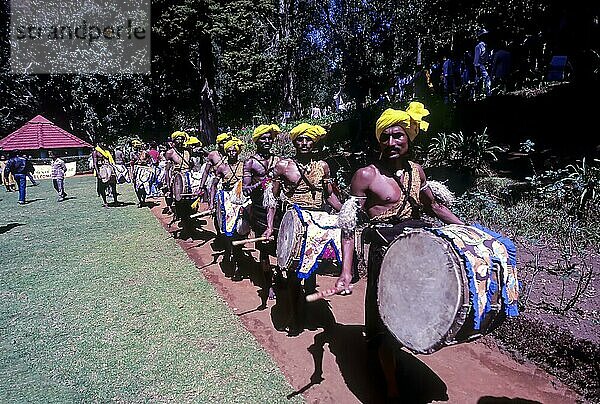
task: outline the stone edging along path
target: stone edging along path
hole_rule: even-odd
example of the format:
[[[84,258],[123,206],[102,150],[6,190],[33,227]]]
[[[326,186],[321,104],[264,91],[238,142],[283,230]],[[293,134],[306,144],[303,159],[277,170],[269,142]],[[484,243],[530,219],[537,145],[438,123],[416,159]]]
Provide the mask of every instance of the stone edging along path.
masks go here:
[[[273,358],[295,390],[282,393],[282,398],[301,395],[309,402],[379,403],[384,401],[382,384],[367,366],[367,353],[363,335],[365,281],[361,280],[355,286],[353,294],[347,297],[338,296],[310,304],[308,311],[307,329],[297,337],[290,337],[283,331],[287,309],[283,290],[277,301],[269,301],[266,309],[261,309],[255,270],[251,260],[252,250],[246,250],[250,258],[242,267],[247,276],[242,282],[234,282],[226,277],[219,264],[221,253],[214,250],[212,222],[203,221],[196,239],[178,240],[178,245],[183,248],[209,282],[213,285],[246,327]],[[415,356],[406,352],[402,359],[399,382],[407,402],[423,402],[442,401],[468,403],[493,402],[498,399],[518,399],[544,403],[564,403],[575,402],[579,399],[578,395],[551,376],[530,363],[519,363],[502,353],[491,343],[474,342],[445,348],[431,355]],[[178,226],[168,226],[172,217],[162,214],[164,203],[151,209],[167,232],[173,233]],[[320,288],[332,287],[335,281],[335,277],[319,276],[317,282]]]

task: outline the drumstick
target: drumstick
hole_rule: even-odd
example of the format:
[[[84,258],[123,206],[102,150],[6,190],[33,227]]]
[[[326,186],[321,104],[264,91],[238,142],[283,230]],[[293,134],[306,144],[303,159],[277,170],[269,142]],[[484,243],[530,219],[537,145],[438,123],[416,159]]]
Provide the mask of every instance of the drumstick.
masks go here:
[[[232,245],[235,246],[241,245],[253,242],[257,242],[269,240],[269,238],[267,237],[259,237],[257,238],[252,238],[248,239],[238,240],[232,242]]]
[[[306,296],[306,300],[307,302],[311,302],[338,294],[342,292],[347,289],[343,286],[336,286],[331,288],[311,294]],[[353,285],[349,285],[349,289],[353,289]]]
[[[210,215],[214,213],[214,209],[212,210],[208,210],[200,212],[190,215],[190,218],[198,218]]]

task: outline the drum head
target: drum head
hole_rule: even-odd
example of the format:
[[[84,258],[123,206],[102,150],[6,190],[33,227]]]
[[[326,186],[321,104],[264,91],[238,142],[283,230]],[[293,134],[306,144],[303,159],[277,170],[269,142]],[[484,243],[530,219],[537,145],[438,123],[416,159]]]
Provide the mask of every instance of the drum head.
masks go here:
[[[463,271],[462,262],[450,243],[444,239],[424,230],[414,230],[394,241],[387,250],[382,263],[377,292],[379,310],[383,322],[400,343],[415,352],[422,353],[432,353],[445,338],[454,322],[459,309],[463,303]]]
[[[183,178],[182,174],[180,172],[176,172],[173,174],[172,191],[173,197],[175,201],[181,201],[184,187]]]
[[[108,164],[103,164],[103,165],[99,167],[99,176],[102,182],[107,183],[113,179],[114,179],[115,175],[114,170],[112,166]]]
[[[298,247],[299,237],[303,232],[302,224],[295,210],[291,209],[286,212],[283,217],[280,225],[277,240],[277,263],[280,268],[287,269],[293,262],[295,253]]]

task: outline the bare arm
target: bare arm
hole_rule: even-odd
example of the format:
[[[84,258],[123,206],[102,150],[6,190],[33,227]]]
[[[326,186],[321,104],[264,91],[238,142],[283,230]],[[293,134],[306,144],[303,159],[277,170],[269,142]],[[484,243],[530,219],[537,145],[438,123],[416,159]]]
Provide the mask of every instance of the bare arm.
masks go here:
[[[252,158],[248,158],[244,163],[243,170],[243,178],[242,182],[244,187],[242,188],[243,192],[246,196],[250,195],[255,188],[259,185],[259,183],[254,185],[252,183],[252,166],[253,168]]]
[[[444,205],[437,202],[430,188],[426,186],[421,191],[419,196],[425,211],[429,214],[439,219],[446,224],[465,224],[461,220]],[[426,184],[426,177],[422,167],[419,165],[417,166],[422,184]]]
[[[209,173],[213,166],[213,163],[211,159],[211,152],[207,157],[207,162],[205,166],[205,168],[202,174],[201,183],[200,188],[201,186],[201,189],[205,187],[206,181]]]
[[[331,180],[330,169],[327,163],[323,161],[324,175],[324,189],[326,196],[326,202],[337,211],[339,212],[342,206],[342,204],[339,199],[337,195],[333,190],[333,186]]]
[[[352,272],[354,249],[355,246],[354,241],[355,234],[353,229],[348,230],[342,230],[342,270],[340,276],[336,282],[336,286],[343,287],[348,291],[352,277]],[[375,173],[369,167],[365,167],[358,170],[354,175],[351,182],[351,188],[350,192],[351,196],[358,197],[357,202],[359,209],[363,209],[366,202],[366,196],[369,188],[369,184],[373,181]]]
[[[210,187],[209,198],[208,203],[209,209],[213,209],[214,207],[214,203],[216,192],[217,185],[221,179],[222,177],[222,171],[219,169],[217,169],[214,176]]]
[[[274,196],[277,198],[279,197],[281,190],[281,177],[285,174],[287,164],[283,159],[277,162],[274,168],[273,181],[273,186],[272,191]],[[264,237],[271,237],[274,227],[275,207],[269,207],[267,211],[267,228],[263,234]]]
[[[95,150],[92,154],[92,156],[93,164],[96,176],[97,178],[99,175],[99,169],[98,162],[97,153]]]

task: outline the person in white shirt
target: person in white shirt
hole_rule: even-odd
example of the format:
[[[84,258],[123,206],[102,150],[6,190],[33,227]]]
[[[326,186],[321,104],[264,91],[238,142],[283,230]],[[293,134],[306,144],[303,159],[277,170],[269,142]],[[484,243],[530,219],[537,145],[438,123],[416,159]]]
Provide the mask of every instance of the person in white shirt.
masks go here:
[[[67,195],[64,190],[64,177],[67,169],[65,163],[62,159],[58,158],[53,151],[49,151],[49,156],[53,160],[51,164],[51,177],[53,181],[53,185],[55,189],[58,194],[58,202],[64,201]]]

